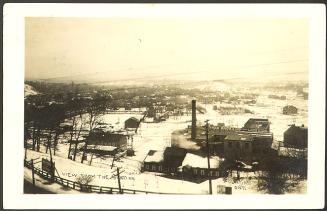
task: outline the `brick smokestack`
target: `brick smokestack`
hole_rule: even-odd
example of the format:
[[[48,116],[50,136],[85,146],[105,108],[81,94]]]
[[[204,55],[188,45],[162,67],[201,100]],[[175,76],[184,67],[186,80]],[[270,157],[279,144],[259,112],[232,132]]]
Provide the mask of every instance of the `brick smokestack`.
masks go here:
[[[194,139],[196,138],[196,100],[192,100],[192,125],[191,138]]]

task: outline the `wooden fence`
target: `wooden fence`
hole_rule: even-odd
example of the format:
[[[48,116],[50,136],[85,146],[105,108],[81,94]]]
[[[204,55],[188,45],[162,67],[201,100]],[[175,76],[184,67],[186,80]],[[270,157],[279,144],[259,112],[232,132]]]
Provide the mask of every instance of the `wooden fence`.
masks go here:
[[[114,187],[110,187],[91,185],[87,185],[81,184],[77,182],[65,179],[58,176],[54,176],[54,178],[51,178],[51,175],[47,172],[39,168],[34,167],[34,173],[45,179],[49,181],[55,182],[65,187],[69,188],[83,192],[94,193],[105,194],[180,194],[178,193],[165,193],[146,191],[142,190],[124,189],[122,188],[120,193],[119,188]],[[24,160],[24,166],[30,169],[32,169],[32,162],[30,161]]]

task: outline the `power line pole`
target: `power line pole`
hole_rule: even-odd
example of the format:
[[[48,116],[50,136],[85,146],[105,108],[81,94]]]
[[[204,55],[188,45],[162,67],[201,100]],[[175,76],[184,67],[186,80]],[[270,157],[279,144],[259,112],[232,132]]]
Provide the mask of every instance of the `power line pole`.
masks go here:
[[[32,180],[33,188],[35,188],[35,182],[34,169],[34,161],[32,158],[31,160],[32,174]]]
[[[209,130],[208,132],[209,128],[208,123],[209,120],[204,121],[206,122],[206,140],[207,154],[208,170],[209,187],[209,194],[213,195],[212,194],[212,183],[210,173],[210,156],[209,141],[208,142],[209,136]]]
[[[120,175],[119,168],[117,168],[117,172],[118,182],[119,189],[119,193],[122,194],[121,184],[120,179]]]
[[[120,173],[120,168],[118,167],[117,166],[116,173],[117,171],[116,175],[112,175],[115,176],[117,176],[118,182],[119,194],[123,194],[122,188],[121,187],[120,174],[124,172],[125,171],[121,172]],[[113,170],[112,174],[114,172]]]
[[[54,182],[54,176],[55,176],[54,172],[54,168],[52,155],[51,148],[51,140],[50,142],[51,135],[51,131],[49,137],[48,135],[48,140],[49,152],[50,156],[51,170],[51,182]]]

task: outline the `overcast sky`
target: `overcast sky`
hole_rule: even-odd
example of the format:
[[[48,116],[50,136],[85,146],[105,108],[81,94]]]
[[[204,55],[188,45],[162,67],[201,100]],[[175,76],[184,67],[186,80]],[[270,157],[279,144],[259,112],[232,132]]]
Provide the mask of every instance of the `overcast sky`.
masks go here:
[[[216,79],[241,76],[254,76],[300,72],[305,74],[308,70],[308,23],[306,19],[266,19],[198,18],[103,18],[36,18],[26,18],[25,32],[26,36],[25,60],[26,68],[25,79],[39,79],[67,77],[96,77],[100,80],[114,80],[150,77],[162,77],[198,79]]]

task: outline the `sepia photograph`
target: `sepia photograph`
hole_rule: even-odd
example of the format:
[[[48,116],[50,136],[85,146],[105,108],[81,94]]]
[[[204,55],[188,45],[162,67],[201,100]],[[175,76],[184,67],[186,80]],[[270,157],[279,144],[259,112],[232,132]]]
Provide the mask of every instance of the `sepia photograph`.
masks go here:
[[[316,153],[309,142],[317,142],[308,136],[314,127],[309,120],[311,100],[316,90],[311,89],[310,75],[316,73],[310,64],[310,35],[311,19],[307,16],[273,16],[169,15],[152,15],[175,7],[167,4],[160,10],[160,4],[145,4],[144,9],[152,12],[146,15],[81,16],[77,15],[26,15],[23,19],[23,81],[23,109],[21,113],[23,136],[19,139],[21,166],[14,166],[23,172],[22,195],[58,194],[147,195],[177,195],[249,196],[253,195],[306,196],[308,192],[308,161],[311,155]],[[324,149],[324,137],[320,136],[320,146]]]
[[[91,192],[108,193],[222,194],[263,193],[281,194],[306,192],[307,161],[308,71],[308,19],[270,19],[156,18],[64,18],[26,17],[25,22],[25,96],[24,100],[25,148],[25,193],[33,192],[31,184],[50,192],[60,193]]]

